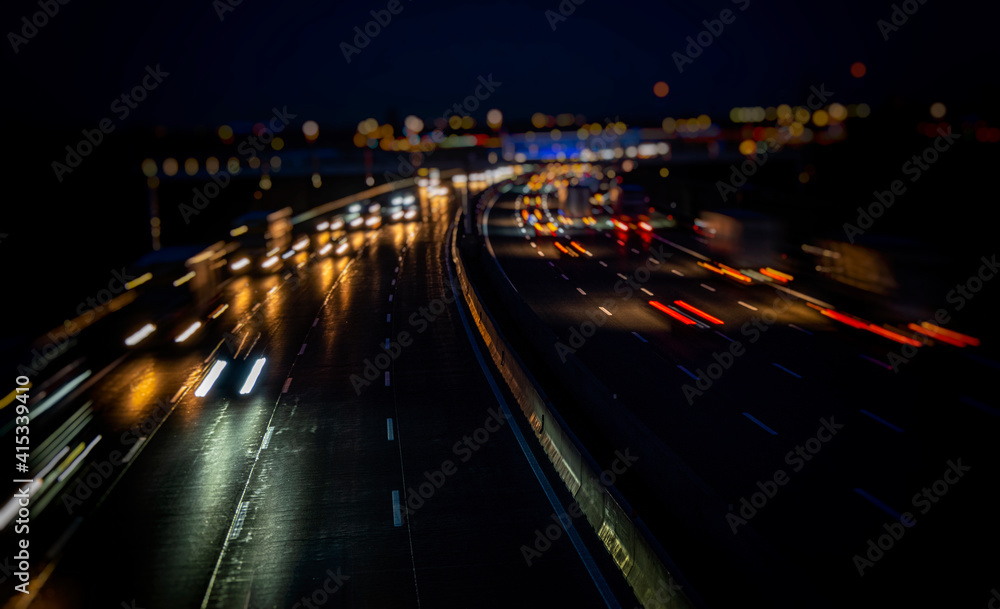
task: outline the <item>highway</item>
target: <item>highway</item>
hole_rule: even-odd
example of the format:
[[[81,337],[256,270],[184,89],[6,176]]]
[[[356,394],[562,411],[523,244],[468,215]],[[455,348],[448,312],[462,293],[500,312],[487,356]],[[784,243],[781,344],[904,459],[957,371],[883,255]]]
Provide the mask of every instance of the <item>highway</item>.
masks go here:
[[[786,606],[926,606],[978,606],[996,579],[996,499],[991,495],[999,464],[995,438],[1000,422],[992,380],[997,366],[995,347],[920,346],[917,354],[893,371],[886,362],[889,350],[899,353],[903,345],[875,332],[854,328],[819,311],[837,307],[819,294],[797,292],[795,284],[751,282],[723,273],[697,242],[678,231],[613,227],[604,215],[594,227],[579,224],[556,235],[534,227],[556,219],[555,196],[522,196],[516,187],[487,208],[481,228],[510,285],[559,339],[556,349],[576,355],[616,399],[611,409],[626,409],[679,457],[697,480],[731,508],[707,516],[731,527],[734,541],[751,531],[760,536],[752,544],[762,559],[773,551],[785,566],[750,581],[746,564],[727,557],[727,544],[711,544],[697,531],[671,519],[672,507],[686,500],[661,493],[657,482],[672,473],[666,461],[622,482],[621,490],[661,540],[711,606],[734,606],[747,602]],[[597,425],[571,406],[560,410],[575,430]],[[871,552],[869,540],[889,549]],[[538,210],[537,225],[523,221]],[[893,530],[899,538],[878,539]]]
[[[119,357],[112,341],[105,341],[107,367],[83,373],[80,384],[33,422],[36,438],[55,438],[39,449],[32,472],[51,462],[55,468],[33,498],[31,587],[37,594],[9,599],[7,607],[233,607],[530,606],[635,607],[637,601],[590,526],[579,521],[529,563],[521,550],[573,503],[502,384],[495,391],[481,369],[455,301],[444,249],[454,216],[454,200],[420,196],[421,219],[350,233],[351,256],[321,256],[312,247],[290,258],[297,274],[240,275],[225,284],[219,301],[230,305],[196,343],[184,349],[139,348]],[[222,375],[203,397],[197,395],[230,329],[257,334],[265,362],[250,393],[239,394],[242,377]],[[10,525],[2,533],[5,548],[15,547]],[[515,407],[509,420],[498,396]],[[365,376],[368,360],[379,369]]]
[[[480,606],[638,607],[635,596],[589,523],[572,515],[574,505],[458,303],[448,252],[456,199],[421,186],[418,215],[330,232],[311,216],[294,230],[285,254],[261,254],[252,262],[274,272],[233,271],[201,313],[204,322],[185,339],[171,339],[194,318],[188,309],[127,350],[120,341],[143,323],[143,308],[99,322],[36,378],[31,469],[44,482],[32,492],[30,586],[37,594],[10,597],[4,607],[137,607]],[[638,437],[619,437],[577,405],[579,387],[558,385],[559,373],[527,354],[558,410],[603,468],[625,453],[638,463],[614,482],[708,608],[765,603],[778,607],[822,607],[930,602],[974,605],[992,585],[999,561],[970,554],[966,547],[998,538],[992,487],[998,461],[993,439],[1000,421],[990,377],[997,358],[986,333],[982,345],[923,344],[893,371],[889,352],[903,353],[899,337],[862,324],[816,281],[750,280],[707,255],[702,245],[680,231],[611,225],[605,218],[555,234],[524,223],[525,212],[555,221],[548,197],[530,204],[513,189],[487,208],[480,227],[509,284],[479,289],[512,289],[559,338],[556,352],[576,355],[613,398],[601,406],[611,417],[632,418],[673,456],[668,459]],[[678,462],[715,506],[709,513],[659,483],[678,474]],[[497,309],[508,333],[525,332],[512,312]],[[543,533],[562,518],[574,522],[551,541]],[[12,434],[14,408],[4,408],[0,434]],[[0,537],[12,549],[17,537],[8,518]],[[914,579],[948,582],[926,589],[913,586]],[[977,333],[958,322],[950,330]],[[13,579],[11,557],[2,575]]]

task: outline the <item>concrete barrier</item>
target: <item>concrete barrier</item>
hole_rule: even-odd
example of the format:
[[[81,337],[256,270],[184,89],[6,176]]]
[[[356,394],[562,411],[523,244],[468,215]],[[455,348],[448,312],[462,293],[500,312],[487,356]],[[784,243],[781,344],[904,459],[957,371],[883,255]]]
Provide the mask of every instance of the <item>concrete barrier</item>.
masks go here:
[[[685,609],[705,606],[700,598],[681,576],[670,558],[645,526],[631,516],[633,510],[613,485],[607,485],[601,479],[602,470],[569,428],[498,328],[494,319],[485,308],[476,289],[471,283],[457,245],[457,239],[461,210],[456,217],[451,240],[451,254],[463,297],[476,327],[484,342],[494,363],[503,377],[558,474],[601,539],[644,607],[662,609]]]
[[[475,257],[505,311],[560,385],[568,390],[574,411],[581,414],[613,447],[631,447],[640,458],[634,465],[635,473],[664,513],[660,531],[684,528],[689,552],[701,553],[696,558],[700,570],[718,573],[719,587],[740,592],[724,594],[733,602],[749,599],[766,600],[771,607],[834,607],[796,562],[778,550],[750,525],[743,525],[736,536],[725,518],[732,506],[704,481],[624,404],[620,402],[574,354],[556,351],[557,336],[518,294],[495,257],[483,246],[485,254]],[[573,481],[566,483],[596,529],[607,526],[602,538],[642,601],[662,597],[663,577],[682,579],[676,565],[617,490],[589,481],[587,470],[596,466],[547,399],[531,395],[526,388],[522,409],[529,418],[558,421],[557,430],[539,437],[564,481],[573,477],[581,487],[574,491]],[[508,352],[497,365],[513,389],[536,385],[527,370],[505,371],[504,357],[512,358]],[[490,334],[490,341],[503,346],[498,352],[511,350],[491,317],[489,325],[483,324],[479,331]],[[476,208],[480,220],[498,195],[496,187],[484,193]],[[622,530],[615,506],[608,504],[608,494],[631,521],[632,536]],[[685,583],[688,600],[698,607],[706,603]],[[582,473],[572,468],[575,448],[581,455]],[[468,286],[467,299],[480,300],[474,286]],[[653,602],[646,606],[670,606]],[[518,357],[512,359],[523,369]]]

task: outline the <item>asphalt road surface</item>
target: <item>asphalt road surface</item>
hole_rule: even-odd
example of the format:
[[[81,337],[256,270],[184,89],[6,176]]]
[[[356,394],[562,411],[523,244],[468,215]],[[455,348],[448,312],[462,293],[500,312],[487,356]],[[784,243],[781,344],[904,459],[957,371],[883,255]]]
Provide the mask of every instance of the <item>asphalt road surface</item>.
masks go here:
[[[455,304],[443,250],[454,213],[454,204],[422,200],[422,221],[393,224],[353,234],[351,257],[296,256],[297,275],[241,276],[226,285],[221,299],[230,305],[214,331],[183,352],[157,348],[135,351],[86,377],[77,390],[37,421],[39,433],[58,438],[37,453],[68,468],[59,446],[89,446],[85,461],[57,484],[47,485],[34,497],[31,589],[40,591],[32,606],[85,607],[423,607],[635,607],[637,602],[593,531],[582,520],[551,542],[536,539],[572,501],[522,420],[507,419],[479,364]],[[258,353],[267,358],[251,393],[239,395],[242,378],[224,373],[204,397],[195,396],[224,330],[238,326],[260,336]],[[521,546],[543,548],[528,564]],[[4,531],[5,547],[14,548],[11,526]],[[19,596],[7,606],[26,606]]]
[[[995,347],[986,340],[981,347],[925,346],[894,370],[888,366],[888,352],[901,353],[902,344],[824,316],[804,298],[765,284],[746,285],[697,264],[709,260],[692,241],[666,230],[658,234],[603,226],[574,229],[556,237],[517,222],[525,206],[508,192],[486,214],[486,234],[506,276],[529,306],[617,397],[616,408],[627,408],[691,468],[698,478],[733,507],[715,516],[730,523],[735,535],[752,526],[773,549],[806,572],[807,580],[794,583],[839,606],[929,604],[984,606],[998,581],[996,500],[992,493],[998,473],[997,435],[1000,419],[993,382],[997,368]],[[719,551],[697,542],[681,548],[659,514],[664,503],[684,498],[656,496],[655,480],[629,488],[630,478],[621,487],[709,603],[726,607],[745,600],[746,590],[727,585]],[[777,591],[790,586],[789,573],[775,573],[759,587]],[[703,323],[691,325],[650,305],[656,301]],[[882,538],[883,551],[869,549],[891,530],[900,538]],[[959,319],[949,328],[977,335]],[[572,426],[588,425],[564,408]],[[757,505],[741,513],[744,500]],[[904,513],[913,515],[900,527]]]

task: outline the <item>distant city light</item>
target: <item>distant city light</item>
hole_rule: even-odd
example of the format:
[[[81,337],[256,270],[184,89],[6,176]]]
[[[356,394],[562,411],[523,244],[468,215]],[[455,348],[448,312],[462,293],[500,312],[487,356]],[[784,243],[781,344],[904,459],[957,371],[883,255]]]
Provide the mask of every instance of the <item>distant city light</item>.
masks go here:
[[[302,130],[305,137],[307,141],[311,142],[315,141],[318,137],[318,132],[319,128],[317,123],[313,120],[309,120],[302,124]]]

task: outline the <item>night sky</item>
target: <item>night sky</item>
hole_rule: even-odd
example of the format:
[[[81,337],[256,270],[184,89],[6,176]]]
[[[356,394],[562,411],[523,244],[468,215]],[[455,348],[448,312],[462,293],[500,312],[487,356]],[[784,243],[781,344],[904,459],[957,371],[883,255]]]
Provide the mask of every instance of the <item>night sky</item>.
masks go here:
[[[83,3],[78,0],[69,3],[14,54],[9,33],[4,54],[8,87],[4,101],[18,118],[43,126],[85,126],[108,115],[111,100],[140,81],[146,66],[159,64],[171,76],[127,120],[134,125],[215,126],[227,121],[256,120],[285,105],[326,125],[352,126],[370,115],[382,120],[388,111],[432,118],[473,91],[478,77],[491,75],[502,84],[478,114],[497,106],[511,119],[536,112],[659,118],[703,113],[723,118],[734,105],[800,104],[810,85],[825,83],[843,102],[866,102],[876,107],[894,97],[921,102],[943,101],[955,107],[980,100],[995,101],[988,75],[998,53],[992,34],[995,21],[983,13],[958,13],[953,4],[931,1],[919,6],[904,24],[884,37],[877,21],[892,22],[893,4],[877,2],[815,3],[745,1],[702,3],[615,3],[587,0],[577,7],[567,0],[561,6],[575,10],[562,21],[558,1],[466,3],[404,0],[390,22],[347,64],[340,43],[354,44],[355,30],[372,19],[369,11],[386,9],[385,1],[337,5],[300,1],[266,4],[245,1],[234,7],[220,2]],[[680,73],[673,57],[726,8],[733,12],[732,22]],[[22,17],[38,11],[37,2],[9,2],[4,5],[4,31],[20,33]],[[863,79],[851,78],[850,65],[859,60],[869,68]],[[653,83],[663,80],[672,87],[662,100],[652,94]]]

